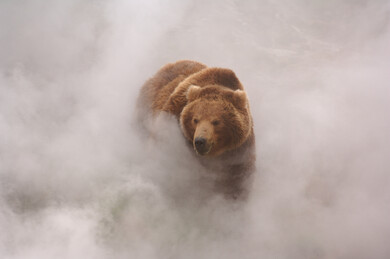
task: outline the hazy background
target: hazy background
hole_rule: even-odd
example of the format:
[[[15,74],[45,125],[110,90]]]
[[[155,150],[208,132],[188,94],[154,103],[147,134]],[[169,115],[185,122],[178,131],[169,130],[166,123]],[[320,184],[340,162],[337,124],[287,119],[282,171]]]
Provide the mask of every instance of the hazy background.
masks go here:
[[[317,1],[308,0],[248,1],[224,0],[208,1],[152,0],[148,1],[2,0],[0,4],[0,258],[333,258],[390,258],[390,1],[371,0]],[[201,171],[187,147],[175,122],[169,119],[158,121],[158,140],[153,142],[142,140],[132,125],[135,100],[141,85],[163,65],[179,59],[193,59],[211,66],[227,67],[234,70],[247,90],[255,123],[258,171],[250,202],[242,206],[216,197],[198,200],[200,190],[193,185]]]

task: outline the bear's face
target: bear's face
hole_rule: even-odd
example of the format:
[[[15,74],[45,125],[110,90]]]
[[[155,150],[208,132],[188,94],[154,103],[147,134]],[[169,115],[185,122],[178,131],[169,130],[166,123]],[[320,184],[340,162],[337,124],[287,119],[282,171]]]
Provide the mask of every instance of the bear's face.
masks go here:
[[[231,150],[241,145],[246,139],[250,132],[251,124],[245,91],[239,90],[234,91],[221,86],[215,85],[200,87],[192,85],[187,92],[187,103],[182,112],[180,118],[180,122],[184,136],[191,142],[195,150],[199,155],[212,157],[220,155],[226,151]]]

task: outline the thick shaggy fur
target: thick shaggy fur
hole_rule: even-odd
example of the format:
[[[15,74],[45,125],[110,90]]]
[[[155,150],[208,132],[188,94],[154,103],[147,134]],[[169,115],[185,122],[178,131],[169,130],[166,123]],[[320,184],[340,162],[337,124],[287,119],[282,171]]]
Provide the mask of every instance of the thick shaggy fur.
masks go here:
[[[154,115],[162,111],[172,114],[178,119],[184,136],[193,147],[198,158],[205,168],[216,176],[214,186],[215,191],[222,193],[231,198],[246,197],[249,186],[249,180],[255,168],[255,140],[253,130],[253,123],[246,94],[241,84],[233,71],[221,68],[208,68],[203,64],[192,61],[179,61],[172,64],[167,64],[158,71],[156,75],[147,81],[142,88],[138,101],[138,108],[140,120],[144,122],[149,115]]]

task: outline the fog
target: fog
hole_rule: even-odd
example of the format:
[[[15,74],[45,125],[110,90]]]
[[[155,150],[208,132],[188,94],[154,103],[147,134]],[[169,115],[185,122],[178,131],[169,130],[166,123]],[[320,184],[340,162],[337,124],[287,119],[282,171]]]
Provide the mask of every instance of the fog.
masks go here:
[[[7,258],[275,258],[390,258],[390,44],[390,3],[384,0],[328,1],[290,0],[204,1],[156,0],[144,1],[52,0],[21,1],[1,0],[0,5],[0,258]],[[208,65],[233,69],[247,90],[255,126],[257,157],[257,170],[249,200],[245,202],[228,201],[212,193],[205,193],[196,183],[202,170],[184,140],[175,120],[165,115],[157,120],[153,139],[142,138],[134,119],[136,97],[143,83],[163,65],[181,59],[192,59]]]

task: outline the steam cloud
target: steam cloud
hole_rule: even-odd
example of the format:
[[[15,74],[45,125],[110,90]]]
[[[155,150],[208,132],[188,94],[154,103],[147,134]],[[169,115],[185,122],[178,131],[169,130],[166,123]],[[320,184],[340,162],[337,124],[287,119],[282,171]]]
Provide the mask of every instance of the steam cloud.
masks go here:
[[[390,6],[388,1],[309,1],[305,0],[259,1],[181,1],[177,0],[157,1],[75,1],[20,1],[2,0],[0,7],[0,258],[314,258],[390,258],[390,115],[390,25]],[[161,65],[180,59],[193,59],[211,66],[227,67],[234,70],[247,90],[255,123],[258,170],[250,201],[246,204],[231,203],[217,197],[204,198],[192,184],[201,170],[187,147],[174,120],[167,118],[158,122],[158,141],[143,140],[133,126],[134,104],[141,86]]]

